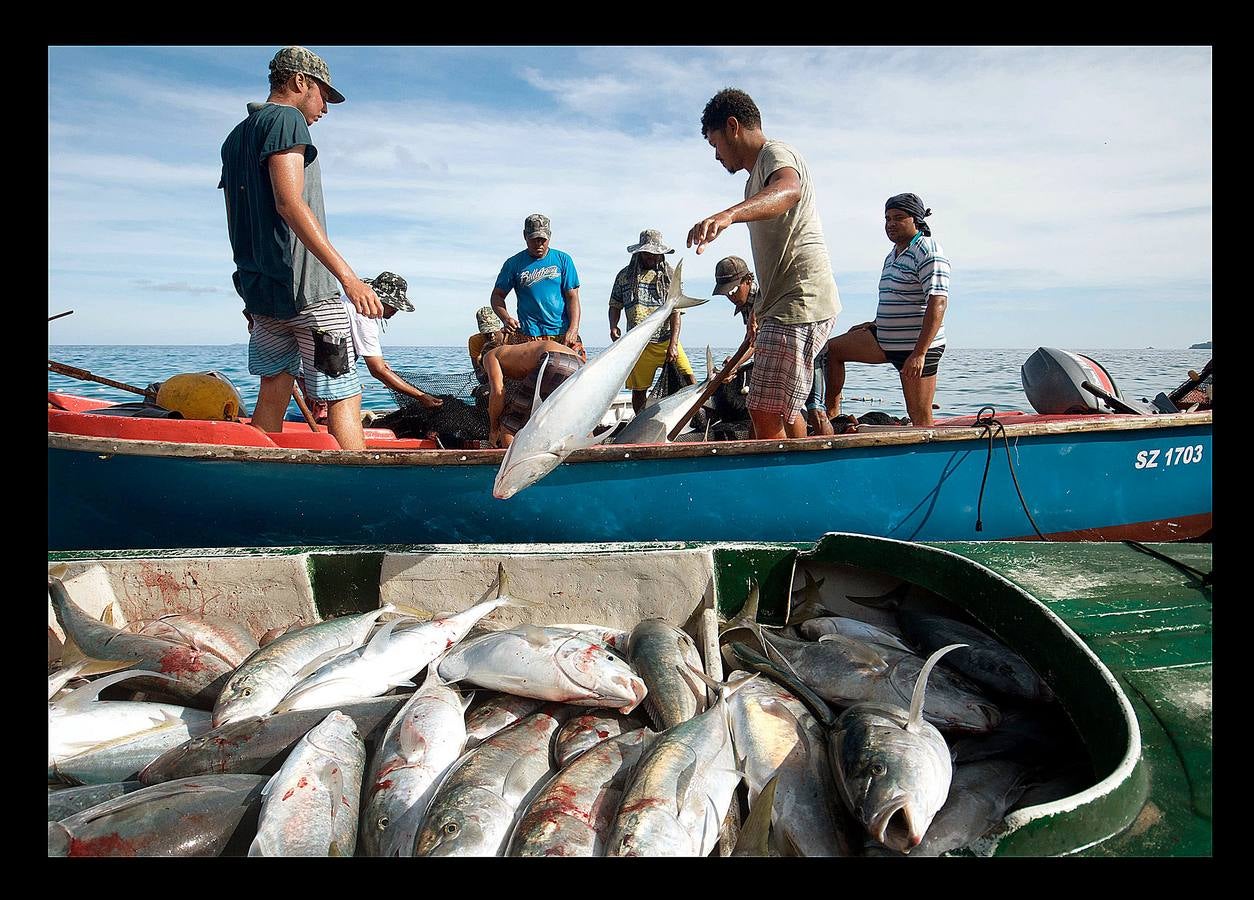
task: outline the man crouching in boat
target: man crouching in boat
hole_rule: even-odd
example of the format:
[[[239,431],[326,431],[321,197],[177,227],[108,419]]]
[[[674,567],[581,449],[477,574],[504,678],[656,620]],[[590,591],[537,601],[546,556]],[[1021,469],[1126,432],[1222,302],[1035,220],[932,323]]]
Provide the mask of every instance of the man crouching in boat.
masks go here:
[[[545,340],[491,348],[482,357],[489,384],[489,440],[492,447],[508,448],[515,435],[531,417],[537,374],[545,360],[540,399],[545,399],[562,383],[585,364],[571,348],[552,340]],[[511,380],[507,389],[506,378]]]
[[[845,379],[845,363],[891,364],[899,371],[909,422],[915,427],[931,427],[938,366],[946,345],[943,321],[949,293],[950,264],[939,243],[924,220],[931,212],[916,194],[906,193],[889,197],[885,207],[885,232],[894,245],[885,260],[879,285],[879,303],[875,321],[863,323],[828,341],[827,414],[834,421],[840,416],[841,394]]]

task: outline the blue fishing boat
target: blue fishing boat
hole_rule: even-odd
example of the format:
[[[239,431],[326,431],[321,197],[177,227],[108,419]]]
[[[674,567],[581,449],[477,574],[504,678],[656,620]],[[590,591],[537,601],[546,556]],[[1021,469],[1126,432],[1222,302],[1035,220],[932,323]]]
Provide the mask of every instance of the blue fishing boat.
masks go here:
[[[242,423],[130,418],[100,414],[99,403],[49,392],[49,550],[257,546],[666,540],[807,541],[834,530],[916,541],[1026,540],[1184,540],[1207,535],[1212,525],[1212,412],[1154,415],[1033,415],[1016,413],[938,420],[934,428],[866,427],[856,434],[798,439],[602,446],[576,452],[540,483],[503,502],[492,498],[492,484],[504,450],[431,450],[431,442],[396,440],[369,431],[366,451],[342,451],[329,435],[296,425],[284,435],[265,435]]]

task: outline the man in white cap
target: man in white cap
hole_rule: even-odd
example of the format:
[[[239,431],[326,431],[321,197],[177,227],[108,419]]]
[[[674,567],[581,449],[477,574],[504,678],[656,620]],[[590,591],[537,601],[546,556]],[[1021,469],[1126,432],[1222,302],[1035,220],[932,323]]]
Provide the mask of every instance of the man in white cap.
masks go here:
[[[619,327],[620,315],[626,313],[627,331],[665,304],[673,269],[665,260],[665,254],[675,253],[673,249],[664,244],[659,229],[646,229],[639,234],[639,243],[627,247],[632,261],[616,274],[609,301],[609,333],[611,342],[617,341],[622,333]],[[674,310],[665,323],[657,328],[625,383],[631,391],[634,411],[639,412],[645,404],[648,392],[658,368],[673,361],[688,385],[695,384],[695,376],[680,341],[680,310]]]
[[[527,248],[504,261],[490,297],[490,305],[504,323],[508,342],[512,344],[545,340],[554,340],[574,350],[581,359],[586,361],[586,354],[579,336],[580,310],[578,274],[570,254],[550,247],[551,227],[548,217],[535,212],[525,219],[523,233]],[[504,303],[511,290],[516,293],[518,316],[511,315]]]
[[[327,239],[318,151],[310,139],[309,127],[327,113],[327,104],[345,100],[332,85],[328,67],[320,57],[303,47],[284,47],[270,61],[270,92],[266,103],[248,103],[248,117],[233,129],[221,147],[222,177],[230,237],[236,269],[233,279],[250,321],[249,372],[262,378],[251,424],[265,432],[280,432],[295,376],[303,374],[310,401],[327,401],[329,430],[344,449],[364,449],[360,402],[361,396],[348,315],[340,293],[363,317],[378,318],[384,311],[373,289],[359,278]]]

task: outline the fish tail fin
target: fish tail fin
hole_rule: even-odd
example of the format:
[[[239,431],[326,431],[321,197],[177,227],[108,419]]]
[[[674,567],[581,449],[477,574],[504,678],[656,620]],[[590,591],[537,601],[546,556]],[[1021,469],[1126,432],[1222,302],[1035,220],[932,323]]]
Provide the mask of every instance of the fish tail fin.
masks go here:
[[[714,376],[716,372],[712,352],[711,346],[707,343],[706,352],[706,382],[708,383]]]
[[[751,856],[769,856],[769,840],[776,787],[779,777],[777,773],[766,783],[751,806],[749,814],[741,828],[735,852]]]
[[[686,668],[694,674],[713,691],[720,700],[726,700],[749,683],[761,676],[759,672],[734,684],[724,681],[718,681],[711,677],[705,672],[689,663]],[[676,669],[683,675],[684,668],[677,665]]]
[[[537,408],[538,409],[542,402],[540,394],[543,381],[543,375],[549,361],[549,357],[547,352],[543,358],[537,373],[535,390],[533,396],[532,410],[533,415]]]
[[[921,726],[927,679],[934,667],[944,655],[953,650],[969,646],[960,643],[948,645],[937,650],[930,655],[922,667],[914,687],[908,719],[905,727],[907,731],[917,732]]]

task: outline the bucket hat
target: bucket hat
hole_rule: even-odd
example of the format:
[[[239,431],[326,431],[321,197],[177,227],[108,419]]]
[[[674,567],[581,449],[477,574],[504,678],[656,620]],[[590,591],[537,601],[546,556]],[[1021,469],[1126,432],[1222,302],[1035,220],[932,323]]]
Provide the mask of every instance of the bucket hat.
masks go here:
[[[364,283],[371,285],[380,301],[400,311],[413,312],[415,308],[406,296],[407,282],[403,277],[391,272],[384,271],[372,279],[363,279]]]
[[[667,246],[663,243],[660,230],[654,229],[647,229],[640,232],[638,243],[627,247],[627,251],[632,254],[643,252],[661,255],[675,253],[674,249]]]

